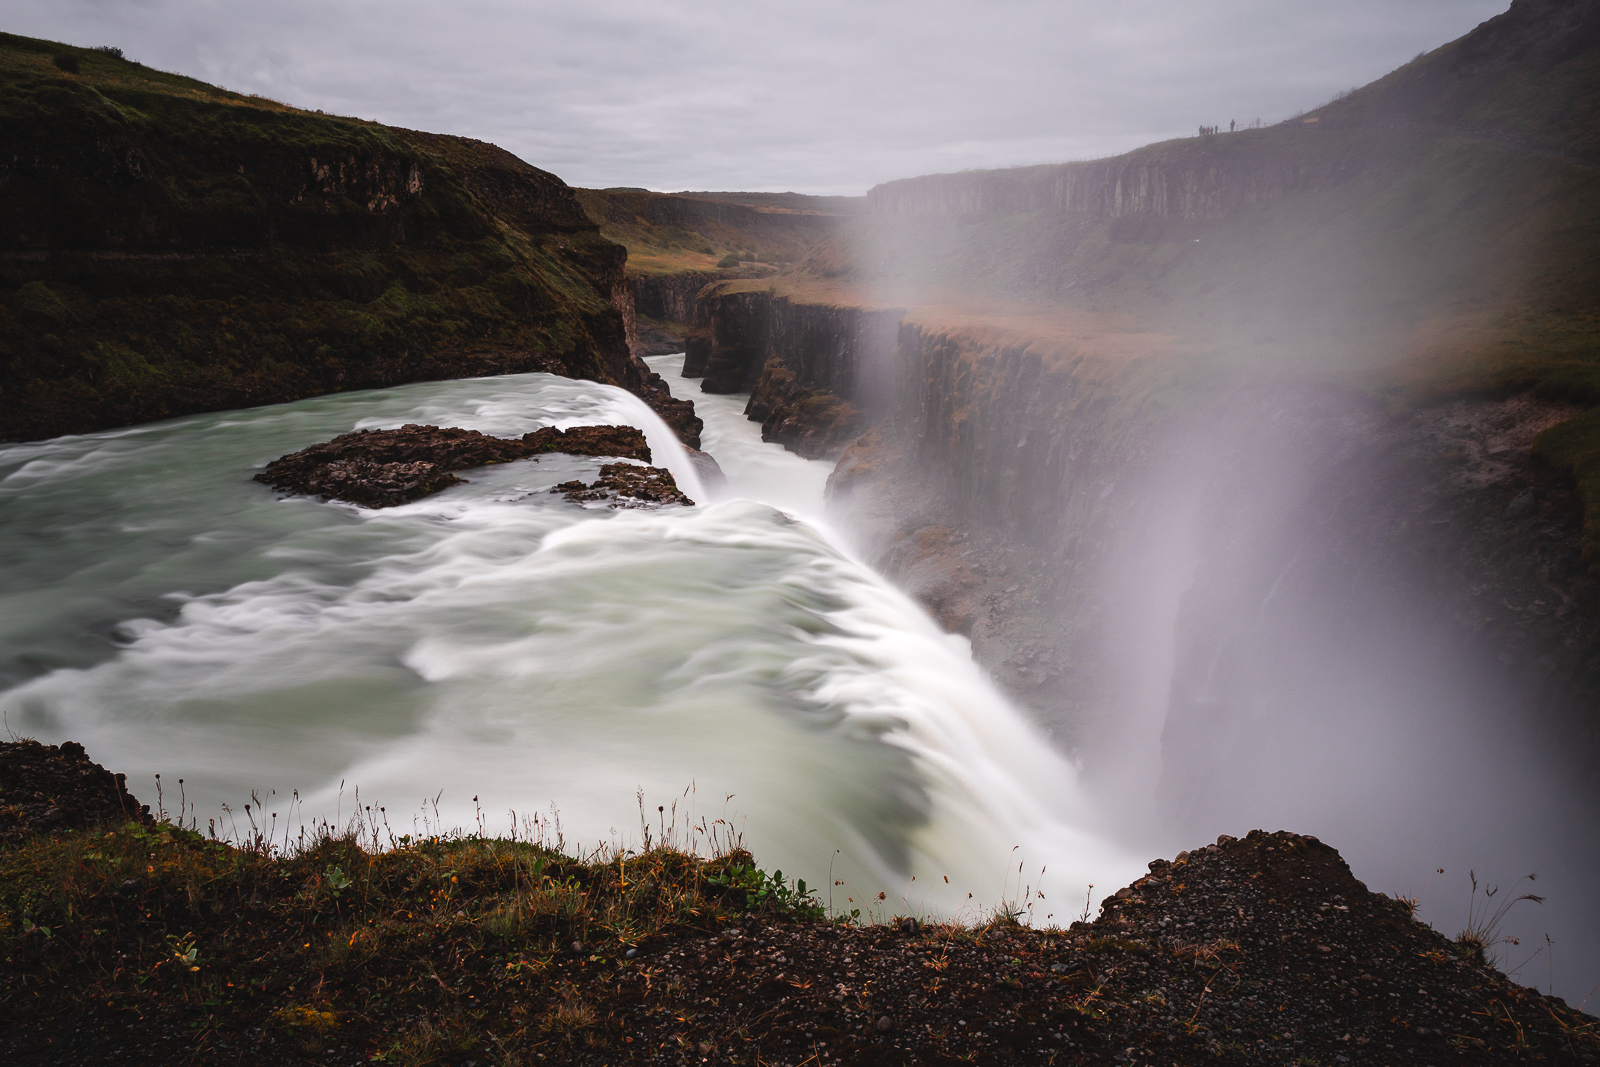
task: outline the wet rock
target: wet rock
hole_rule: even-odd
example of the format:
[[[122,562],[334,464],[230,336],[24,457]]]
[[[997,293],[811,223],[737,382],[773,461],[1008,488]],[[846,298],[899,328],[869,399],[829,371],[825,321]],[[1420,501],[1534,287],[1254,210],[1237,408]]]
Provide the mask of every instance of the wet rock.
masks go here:
[[[684,351],[684,337],[668,330],[659,328],[643,328],[639,331],[636,353],[641,356],[650,356],[674,354]]]
[[[88,758],[82,744],[70,741],[51,747],[32,740],[0,743],[0,844],[13,844],[35,835],[128,820],[154,824],[147,806],[140,804],[126,789],[124,775],[111,773]]]
[[[537,453],[558,452],[576,455],[603,456],[637,459],[647,463],[652,461],[651,451],[642,432],[632,426],[595,425],[573,427],[563,431],[554,427],[544,427],[524,435],[520,440]]]
[[[517,438],[498,438],[467,429],[408,424],[394,430],[359,430],[273,460],[255,479],[283,492],[318,496],[374,508],[394,506],[421,498],[463,481],[451,472],[496,463],[532,458],[549,452],[652,460],[643,433],[634,427],[603,425],[569,428],[544,427]]]
[[[589,485],[577,480],[561,483],[552,488],[551,492],[564,494],[567,499],[574,502],[607,501],[614,507],[633,507],[674,504],[694,507],[694,502],[679,490],[671,472],[662,468],[629,464],[607,464],[601,468],[600,477]]]
[[[806,459],[831,459],[838,457],[867,427],[867,417],[860,408],[829,390],[805,386],[802,377],[776,356],[767,360],[758,379],[752,388],[745,414],[752,420],[762,422],[762,440],[777,443]]]
[[[686,448],[689,458],[702,482],[709,491],[719,489],[727,483],[726,476],[713,456],[708,453],[692,448]]]

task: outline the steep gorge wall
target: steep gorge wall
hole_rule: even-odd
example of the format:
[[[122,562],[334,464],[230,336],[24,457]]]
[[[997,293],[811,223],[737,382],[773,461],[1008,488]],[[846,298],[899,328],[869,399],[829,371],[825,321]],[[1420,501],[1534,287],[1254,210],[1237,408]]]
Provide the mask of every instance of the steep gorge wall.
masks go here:
[[[702,390],[713,393],[751,392],[746,414],[763,425],[763,439],[778,442],[809,458],[833,458],[866,427],[870,419],[888,412],[893,404],[893,356],[897,325],[904,312],[898,309],[877,309],[802,302],[768,291],[714,286],[701,292],[688,342],[684,375],[703,378]]]
[[[855,529],[863,553],[925,603],[948,629],[969,635],[977,661],[1064,743],[1076,743],[1106,709],[1100,584],[1124,532],[1136,523],[1139,495],[1132,487],[1148,476],[1156,432],[1138,405],[1140,368],[1126,363],[1104,363],[1006,331],[986,328],[942,329],[907,321],[897,331],[894,405],[842,456],[829,484],[830,505]]]
[[[1245,208],[1298,191],[1329,187],[1350,178],[1359,168],[1368,148],[1342,134],[1276,130],[1252,131],[1169,142],[1105,160],[918,177],[888,182],[869,190],[868,201],[873,213],[891,215],[966,215],[1072,211],[1098,217],[1193,221],[1223,219]]]
[[[1209,832],[1257,820],[1267,811],[1363,841],[1372,869],[1399,883],[1418,867],[1540,872],[1541,885],[1575,901],[1597,874],[1600,774],[1600,588],[1580,560],[1580,507],[1571,483],[1532,457],[1533,439],[1571,414],[1572,405],[1528,395],[1461,399],[1397,416],[1371,397],[1332,386],[1236,381],[1174,400],[1155,365],[1110,364],[1010,333],[910,323],[899,328],[896,406],[842,456],[829,485],[830,509],[865,557],[927,606],[946,628],[970,636],[975,660],[1068,752],[1133,832]],[[1556,919],[1550,933],[1594,944],[1585,920]]]
[[[688,325],[694,321],[697,297],[705,286],[726,279],[726,273],[705,271],[683,271],[685,272],[629,275],[629,283],[637,313],[658,322]]]

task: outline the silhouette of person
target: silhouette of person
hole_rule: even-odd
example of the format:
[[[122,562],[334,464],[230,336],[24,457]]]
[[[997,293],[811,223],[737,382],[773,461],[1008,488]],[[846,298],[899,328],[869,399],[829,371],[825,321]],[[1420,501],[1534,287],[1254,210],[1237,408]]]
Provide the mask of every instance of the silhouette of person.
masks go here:
[[[1230,120],[1230,133],[1236,131],[1236,124],[1235,120]]]

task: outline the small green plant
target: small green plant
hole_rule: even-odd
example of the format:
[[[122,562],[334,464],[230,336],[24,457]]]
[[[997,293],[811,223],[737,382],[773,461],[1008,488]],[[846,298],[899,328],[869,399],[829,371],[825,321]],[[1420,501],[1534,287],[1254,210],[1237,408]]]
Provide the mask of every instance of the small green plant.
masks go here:
[[[743,908],[748,911],[775,910],[795,913],[803,917],[815,918],[823,915],[823,908],[814,898],[815,893],[802,878],[792,886],[784,880],[782,871],[778,870],[769,875],[750,863],[733,863],[725,869],[710,876],[707,882],[743,899]]]
[[[67,73],[78,73],[80,68],[80,61],[78,56],[70,53],[62,53],[54,56],[52,60],[55,67]]]
[[[332,894],[337,897],[354,883],[339,865],[329,865],[324,872],[324,878]]]
[[[722,257],[717,263],[718,268],[733,268],[738,267],[741,261],[737,253],[730,252]]]
[[[118,60],[126,60],[126,56],[120,47],[108,45],[95,46],[90,50],[102,54]]]
[[[176,935],[165,935],[169,950],[174,961],[189,972],[198,972],[200,968],[198,964],[198,951],[195,941],[194,933],[190,932],[180,937]]]

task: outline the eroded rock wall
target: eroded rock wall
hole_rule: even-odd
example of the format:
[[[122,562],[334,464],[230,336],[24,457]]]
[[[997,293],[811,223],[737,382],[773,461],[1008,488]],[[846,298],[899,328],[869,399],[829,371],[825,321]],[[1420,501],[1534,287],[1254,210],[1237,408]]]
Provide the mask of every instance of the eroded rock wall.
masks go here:
[[[629,280],[637,313],[658,322],[688,325],[694,322],[697,296],[705,286],[724,279],[726,274],[700,271],[686,271],[675,273],[649,274],[631,276]]]
[[[1214,775],[1228,760],[1199,741],[1210,729],[1247,730],[1248,709],[1326,706],[1431,708],[1439,729],[1452,730],[1449,708],[1520,722],[1528,735],[1572,752],[1600,753],[1600,591],[1579,560],[1580,507],[1570,483],[1537,463],[1529,447],[1538,430],[1571,414],[1567,405],[1533,398],[1471,399],[1397,416],[1366,395],[1330,387],[1219,384],[1174,410],[1142,399],[1151,368],[1098,361],[1017,336],[904,325],[898,331],[896,404],[842,458],[830,484],[830,500],[853,523],[865,554],[926,603],[946,627],[972,636],[975,655],[1009,691],[1070,743],[1118,730],[1117,717],[1157,716],[1180,753],[1170,785],[1175,805],[1195,795],[1185,776],[1224,790]],[[1243,718],[1217,718],[1224,706]]]
[[[911,215],[970,215],[1003,213],[1070,212],[1105,218],[1141,218],[1188,221],[1221,219],[1252,205],[1279,198],[1292,192],[1325,187],[1353,177],[1367,149],[1355,143],[1331,142],[1326,131],[1307,132],[1302,136],[1319,140],[1300,154],[1284,143],[1289,131],[1274,131],[1271,143],[1252,144],[1260,131],[1246,131],[1224,144],[1222,135],[1169,142],[1110,159],[1010,169],[934,175],[892,181],[873,188],[867,196],[873,213]]]
[[[1137,498],[1127,489],[1147,464],[1149,426],[1125,400],[1131,368],[1097,364],[1074,353],[999,331],[944,331],[906,322],[897,331],[895,400],[889,413],[845,452],[829,484],[830,501],[856,531],[862,551],[931,609],[945,627],[972,637],[975,657],[1009,691],[1070,745],[1100,700],[1097,584]]]
[[[763,425],[763,440],[776,441],[809,458],[833,458],[875,418],[886,416],[893,407],[896,333],[903,311],[799,302],[766,290],[712,288],[702,291],[696,306],[695,327],[689,332],[684,374],[704,377],[703,390],[714,393],[751,393],[745,414]]]

